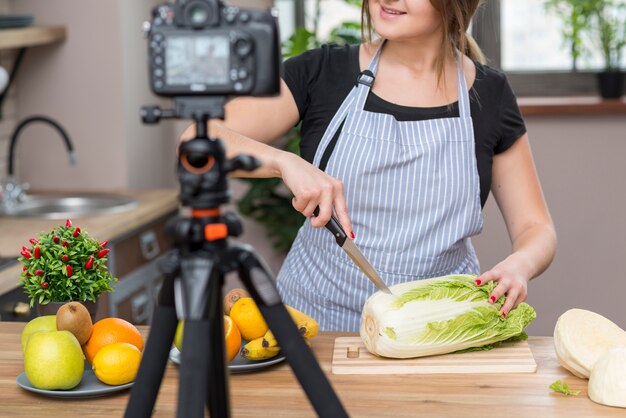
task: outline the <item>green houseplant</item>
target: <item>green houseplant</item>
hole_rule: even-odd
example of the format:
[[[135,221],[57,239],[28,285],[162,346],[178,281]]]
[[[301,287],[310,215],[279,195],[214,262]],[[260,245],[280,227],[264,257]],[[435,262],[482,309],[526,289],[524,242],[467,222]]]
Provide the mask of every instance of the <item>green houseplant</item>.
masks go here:
[[[29,239],[30,247],[23,246],[18,259],[23,266],[20,281],[25,293],[29,296],[31,308],[36,304],[39,314],[54,314],[61,304],[71,301],[77,301],[85,304],[91,314],[95,315],[96,303],[99,295],[113,290],[111,283],[118,281],[109,272],[106,265],[109,250],[106,246],[108,242],[98,242],[78,227],[73,226],[69,218],[64,225],[56,227],[46,233],[39,233],[37,239],[33,238]]]
[[[624,48],[626,44],[626,1],[622,0],[546,0],[545,4],[548,11],[563,20],[562,36],[570,49],[573,62],[573,70],[578,70],[578,60],[583,54],[587,55],[593,51],[600,51],[603,59],[603,70],[597,73],[600,96],[607,98],[617,98],[622,96],[624,72],[620,67]]]
[[[291,195],[279,178],[242,178],[241,180],[250,186],[237,203],[238,211],[244,216],[251,218],[265,227],[269,239],[276,250],[285,252],[289,250],[305,218],[293,208]],[[320,10],[320,0],[316,0],[311,28],[298,27],[292,36],[282,44],[282,54],[285,59],[300,54],[325,42],[340,44],[350,44],[359,43],[361,39],[360,23],[348,21],[343,22],[333,29],[327,39],[321,39],[318,33]],[[282,149],[299,154],[300,130],[299,126],[293,129],[279,145]],[[343,0],[348,4],[359,8],[362,0]]]

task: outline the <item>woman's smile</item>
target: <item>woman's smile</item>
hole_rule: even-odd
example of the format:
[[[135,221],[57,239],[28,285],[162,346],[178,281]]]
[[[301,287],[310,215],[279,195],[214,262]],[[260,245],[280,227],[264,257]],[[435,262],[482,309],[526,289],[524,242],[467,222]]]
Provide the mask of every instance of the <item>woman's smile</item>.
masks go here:
[[[406,13],[396,9],[388,7],[382,6],[381,7],[381,17],[384,19],[394,19],[405,14],[407,14]]]

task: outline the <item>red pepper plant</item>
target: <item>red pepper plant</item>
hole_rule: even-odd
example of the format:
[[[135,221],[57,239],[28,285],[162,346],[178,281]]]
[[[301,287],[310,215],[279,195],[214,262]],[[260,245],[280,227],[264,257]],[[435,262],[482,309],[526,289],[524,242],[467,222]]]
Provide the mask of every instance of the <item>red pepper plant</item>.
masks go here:
[[[108,242],[99,242],[77,227],[73,227],[71,222],[68,218],[64,226],[59,226],[46,233],[39,233],[38,238],[29,239],[30,247],[23,246],[19,260],[23,266],[20,281],[25,291],[30,296],[30,305],[52,302],[83,301],[95,301],[100,294],[112,291],[111,283],[118,281],[110,273],[107,268],[107,255],[110,251],[106,246]]]

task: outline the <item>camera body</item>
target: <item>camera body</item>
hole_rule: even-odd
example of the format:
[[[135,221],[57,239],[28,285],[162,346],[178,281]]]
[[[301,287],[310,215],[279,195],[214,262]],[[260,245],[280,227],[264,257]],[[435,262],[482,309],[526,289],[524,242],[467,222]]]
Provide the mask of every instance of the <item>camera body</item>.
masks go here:
[[[243,9],[224,5],[221,0],[177,0],[175,4],[163,4],[153,9],[149,32],[149,52],[150,86],[156,95],[171,97],[248,95],[253,96],[269,96],[278,94],[280,90],[280,41],[276,17],[268,11]]]

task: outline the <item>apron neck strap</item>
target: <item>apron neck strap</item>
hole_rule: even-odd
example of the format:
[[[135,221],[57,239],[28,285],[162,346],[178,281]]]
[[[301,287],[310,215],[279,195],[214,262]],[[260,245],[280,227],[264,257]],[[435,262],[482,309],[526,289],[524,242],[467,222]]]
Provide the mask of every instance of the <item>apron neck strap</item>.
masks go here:
[[[470,109],[469,94],[463,68],[463,56],[459,51],[457,54],[457,76],[458,96],[459,116],[462,118],[467,118],[471,117],[470,113]]]
[[[367,70],[362,71],[359,75],[357,82],[359,84],[363,84],[369,89],[373,83],[378,67],[380,55],[383,46],[385,42],[385,39],[383,39],[377,49],[368,66]]]

